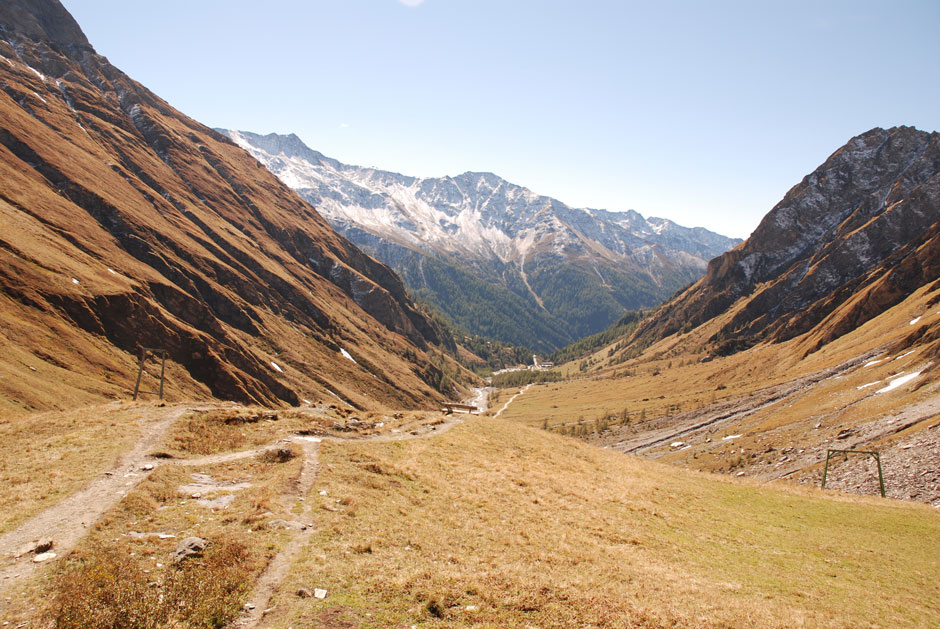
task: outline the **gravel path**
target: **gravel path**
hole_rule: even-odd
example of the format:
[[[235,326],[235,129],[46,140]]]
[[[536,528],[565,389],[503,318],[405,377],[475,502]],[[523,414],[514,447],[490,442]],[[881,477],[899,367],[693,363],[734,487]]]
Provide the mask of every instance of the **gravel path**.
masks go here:
[[[94,479],[84,488],[34,516],[16,528],[0,536],[0,592],[5,594],[16,581],[29,577],[43,564],[34,562],[35,556],[27,550],[33,542],[42,538],[52,538],[54,545],[51,551],[60,557],[73,548],[91,526],[146,477],[159,462],[147,456],[163,439],[167,431],[176,420],[194,408],[190,406],[164,408],[165,412],[158,421],[145,425],[140,439],[134,448],[121,456],[116,466]]]

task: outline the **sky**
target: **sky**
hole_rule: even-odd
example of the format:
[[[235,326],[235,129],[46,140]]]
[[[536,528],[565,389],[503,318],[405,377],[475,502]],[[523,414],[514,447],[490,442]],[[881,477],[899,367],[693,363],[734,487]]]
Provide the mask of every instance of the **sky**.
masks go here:
[[[100,54],[178,109],[206,125],[264,133],[295,133],[310,147],[343,162],[424,177],[486,171],[572,206],[622,211],[630,210],[745,238],[785,193],[852,137],[875,127],[910,125],[926,131],[940,130],[940,0],[784,0],[645,0],[162,0],[156,3],[121,0],[62,0]]]

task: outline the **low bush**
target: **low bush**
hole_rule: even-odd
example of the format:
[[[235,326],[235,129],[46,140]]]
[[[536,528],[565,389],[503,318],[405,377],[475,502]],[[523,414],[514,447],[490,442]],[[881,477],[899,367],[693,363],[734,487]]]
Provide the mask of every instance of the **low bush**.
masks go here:
[[[234,619],[260,565],[245,543],[230,535],[209,540],[204,557],[187,559],[177,564],[168,559],[164,567],[154,569],[153,557],[145,559],[133,554],[131,547],[125,544],[106,545],[99,543],[82,552],[73,554],[55,581],[55,589],[48,614],[55,627],[95,629],[150,628],[173,626],[200,627],[223,627]]]

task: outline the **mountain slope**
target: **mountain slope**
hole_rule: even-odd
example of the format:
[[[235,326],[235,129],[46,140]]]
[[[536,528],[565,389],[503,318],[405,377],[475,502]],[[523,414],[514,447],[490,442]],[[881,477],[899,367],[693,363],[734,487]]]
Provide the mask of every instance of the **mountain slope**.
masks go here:
[[[711,261],[703,279],[661,308],[642,325],[634,339],[646,345],[680,331],[686,331],[710,321],[714,322],[704,345],[719,353],[734,352],[764,340],[779,342],[813,331],[815,341],[810,352],[894,305],[920,287],[940,279],[940,135],[904,126],[890,129],[874,129],[852,139],[785,195],[743,245]]]
[[[415,308],[395,274],[335,233],[319,214],[226,138],[188,118],[97,55],[67,11],[56,0],[13,0],[0,7],[0,207],[4,228],[0,234],[0,345],[0,403],[12,408],[39,408],[97,397],[123,395],[134,385],[138,347],[166,348],[170,355],[168,395],[204,396],[276,404],[340,397],[358,406],[381,402],[414,407],[437,397],[442,374],[429,357],[444,340],[429,319]]]
[[[422,179],[379,170],[346,165],[308,148],[297,137],[222,130],[318,209],[338,230],[400,273],[411,291],[438,307],[467,330],[546,351],[605,328],[622,315],[624,310],[651,307],[703,273],[707,261],[739,242],[701,229],[687,229],[664,219],[645,219],[636,212],[619,213],[573,208],[510,183],[490,173],[467,173],[454,177]]]

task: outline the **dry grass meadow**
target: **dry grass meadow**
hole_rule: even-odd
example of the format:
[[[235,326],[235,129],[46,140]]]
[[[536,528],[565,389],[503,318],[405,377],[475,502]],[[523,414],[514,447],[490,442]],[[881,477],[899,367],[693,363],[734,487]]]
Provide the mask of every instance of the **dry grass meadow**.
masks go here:
[[[812,451],[815,460],[803,465],[815,479],[820,475],[826,447],[845,447],[844,433],[891,417],[919,404],[925,407],[918,422],[900,434],[905,437],[936,425],[940,415],[928,412],[937,396],[935,349],[927,345],[909,344],[908,337],[920,327],[927,329],[940,323],[940,309],[932,305],[934,294],[923,288],[903,303],[816,351],[811,351],[816,341],[812,336],[777,344],[761,344],[732,356],[716,357],[685,353],[683,348],[696,346],[696,338],[707,336],[708,330],[698,330],[683,338],[674,336],[648,349],[642,356],[619,364],[607,364],[607,350],[593,355],[594,368],[581,374],[574,370],[569,381],[532,385],[500,414],[501,418],[588,439],[597,445],[630,448],[642,443],[644,435],[668,434],[668,426],[692,426],[711,417],[737,416],[667,441],[643,453],[702,471],[737,472],[745,462],[751,466],[747,474],[767,474],[784,449]],[[924,374],[889,392],[879,393],[896,377],[920,372]],[[889,446],[899,437],[885,429],[885,435],[865,444],[869,449]],[[497,410],[519,390],[504,389],[495,396],[490,407]],[[673,449],[669,444],[679,441],[691,448]],[[722,440],[737,434],[732,445]]]
[[[290,495],[300,469],[299,447],[293,446],[293,457],[282,459],[262,455],[214,465],[185,466],[162,464],[100,520],[71,552],[19,588],[2,612],[7,620],[25,622],[27,626],[84,627],[222,627],[239,613],[257,575],[290,537],[290,532],[270,525],[273,519],[292,520],[296,497]],[[209,475],[220,489],[202,490],[204,499],[232,495],[232,503],[223,509],[199,504],[198,494],[180,490],[202,475]],[[176,564],[172,557],[180,540],[193,536],[208,540],[204,557]]]
[[[384,444],[324,444],[318,483],[318,532],[277,598],[270,626],[426,626],[653,627],[934,626],[940,615],[940,558],[922,550],[940,542],[940,519],[930,507],[886,501],[828,496],[819,492],[728,481],[618,454],[505,420],[479,418],[434,439]],[[301,587],[328,589],[326,600],[300,599],[293,594]]]
[[[63,412],[54,411],[33,415],[20,415],[0,418],[0,443],[6,454],[0,458],[0,534],[13,528],[42,509],[48,507],[69,495],[97,475],[113,467],[116,459],[139,439],[143,427],[154,423],[165,411],[150,404],[112,403]]]

